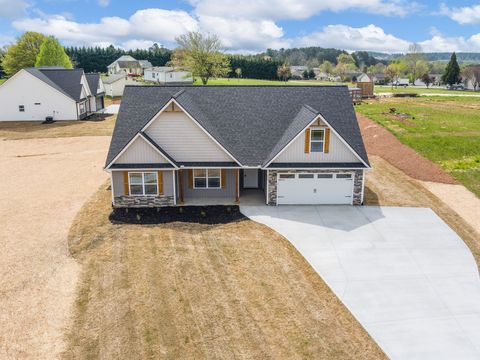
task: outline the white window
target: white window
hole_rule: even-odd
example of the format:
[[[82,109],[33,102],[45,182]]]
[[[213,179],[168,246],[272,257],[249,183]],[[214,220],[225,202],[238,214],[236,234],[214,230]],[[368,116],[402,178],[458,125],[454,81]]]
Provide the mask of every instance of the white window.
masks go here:
[[[19,112],[24,112],[25,110],[25,106],[23,105],[19,105]]]
[[[195,189],[221,189],[221,169],[194,169],[193,172],[193,184]]]
[[[158,181],[156,172],[129,172],[129,189],[130,195],[136,196],[153,195],[158,195]]]
[[[152,78],[155,78],[155,74],[156,73],[152,72]]]
[[[325,133],[324,129],[312,129],[310,133],[310,152],[324,152],[324,145]]]

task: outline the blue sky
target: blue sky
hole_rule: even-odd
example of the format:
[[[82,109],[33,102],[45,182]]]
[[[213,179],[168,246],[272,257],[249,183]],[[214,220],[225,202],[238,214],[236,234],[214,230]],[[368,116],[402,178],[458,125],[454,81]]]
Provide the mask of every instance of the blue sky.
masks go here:
[[[413,41],[419,43],[425,51],[480,51],[480,1],[453,1],[361,0],[240,0],[123,1],[115,0],[0,0],[0,45],[8,44],[24,31],[37,31],[55,36],[65,45],[90,45],[107,46],[111,44],[124,48],[145,48],[156,42],[168,47],[175,46],[175,37],[189,31],[199,31],[215,33],[219,36],[226,50],[232,52],[258,52],[268,48],[311,46],[334,47],[349,50],[367,50],[389,52],[404,52]]]

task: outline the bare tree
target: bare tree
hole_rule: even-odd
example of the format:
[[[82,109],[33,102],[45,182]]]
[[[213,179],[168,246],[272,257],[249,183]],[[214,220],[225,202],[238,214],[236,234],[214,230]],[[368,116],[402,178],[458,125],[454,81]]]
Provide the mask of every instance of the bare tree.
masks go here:
[[[462,73],[462,77],[466,80],[471,82],[474,91],[477,91],[477,89],[480,85],[480,65],[475,65],[471,66],[468,66],[464,69]]]
[[[284,65],[280,65],[277,70],[277,74],[280,79],[286,82],[291,76],[291,73],[290,68],[288,64],[282,64]]]

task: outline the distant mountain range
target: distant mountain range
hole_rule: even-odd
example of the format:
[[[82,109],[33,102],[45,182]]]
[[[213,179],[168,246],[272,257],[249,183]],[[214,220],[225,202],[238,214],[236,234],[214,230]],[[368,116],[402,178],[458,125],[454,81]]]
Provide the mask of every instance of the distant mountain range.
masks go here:
[[[425,57],[428,61],[449,61],[452,53],[450,52],[433,52],[431,53],[424,53]],[[456,53],[458,62],[480,62],[480,53],[473,53],[459,52]],[[372,56],[380,60],[393,60],[400,57],[404,55],[400,53],[392,54],[377,52],[367,52]]]

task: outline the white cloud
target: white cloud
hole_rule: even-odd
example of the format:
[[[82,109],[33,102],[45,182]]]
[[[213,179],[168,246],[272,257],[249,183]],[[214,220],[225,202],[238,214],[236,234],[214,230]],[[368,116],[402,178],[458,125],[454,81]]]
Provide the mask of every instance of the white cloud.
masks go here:
[[[274,20],[283,19],[305,19],[324,11],[332,11],[337,12],[352,9],[354,9],[376,14],[399,16],[404,16],[419,7],[415,2],[408,2],[401,0],[278,0],[274,2],[270,0],[242,0],[241,2],[237,0],[190,0],[190,2],[195,8],[195,13],[206,16],[229,17],[234,16],[251,19],[270,19]]]
[[[117,17],[104,17],[97,23],[81,23],[70,20],[61,15],[45,15],[40,17],[15,20],[12,24],[15,29],[23,31],[36,31],[55,36],[68,45],[87,45],[100,46],[104,44],[112,44],[119,45],[133,39],[140,38],[146,45],[146,41],[164,43],[172,43],[175,37],[186,32],[197,30],[197,21],[187,13],[183,11],[174,11],[159,9],[144,9],[136,12],[128,19]]]
[[[435,35],[430,39],[423,41],[419,42],[425,52],[450,52],[454,51],[459,52],[471,52],[480,51],[480,33],[467,38],[461,37],[444,37],[440,35]]]
[[[476,24],[480,23],[480,5],[475,5],[468,7],[460,7],[450,8],[444,4],[442,4],[439,13],[449,17],[460,24]]]
[[[396,37],[390,34],[386,34],[383,29],[372,24],[364,27],[356,28],[345,25],[330,25],[323,28],[322,31],[312,33],[302,37],[297,40],[298,46],[315,46],[339,48],[352,51],[357,50],[363,50],[387,52],[403,52],[408,48],[409,42],[405,40]]]
[[[249,52],[256,51],[264,51],[267,47],[274,48],[279,48],[288,46],[288,41],[283,38],[283,29],[270,20],[260,20],[256,21],[238,18],[237,19],[206,16],[200,16],[199,19],[201,30],[210,33],[214,33],[218,35],[225,49],[232,50]]]
[[[27,8],[31,6],[29,3],[23,0],[0,0],[0,18],[15,18],[20,17],[24,15]]]

